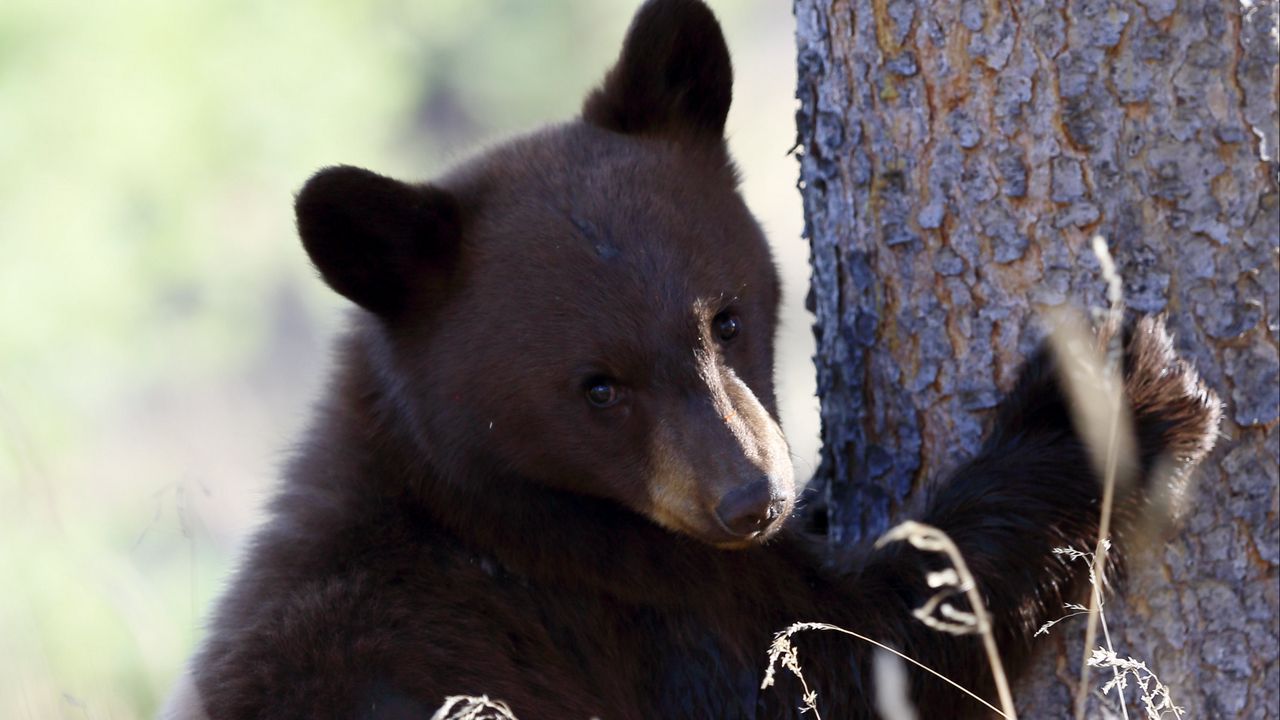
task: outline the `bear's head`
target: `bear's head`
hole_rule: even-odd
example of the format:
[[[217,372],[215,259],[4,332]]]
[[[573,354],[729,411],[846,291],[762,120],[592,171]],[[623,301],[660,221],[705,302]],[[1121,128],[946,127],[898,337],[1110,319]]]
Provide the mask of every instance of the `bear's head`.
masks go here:
[[[795,491],[788,447],[779,427],[772,372],[780,284],[763,234],[737,191],[737,178],[722,136],[733,83],[727,47],[713,14],[697,0],[650,0],[634,18],[618,62],[586,101],[580,119],[502,144],[429,184],[408,184],[352,167],[326,168],[311,179],[296,199],[298,226],[305,248],[328,285],[363,308],[377,343],[381,378],[404,412],[425,458],[446,481],[464,485],[480,476],[533,483],[614,501],[674,531],[726,548],[747,546],[772,534],[792,509]]]

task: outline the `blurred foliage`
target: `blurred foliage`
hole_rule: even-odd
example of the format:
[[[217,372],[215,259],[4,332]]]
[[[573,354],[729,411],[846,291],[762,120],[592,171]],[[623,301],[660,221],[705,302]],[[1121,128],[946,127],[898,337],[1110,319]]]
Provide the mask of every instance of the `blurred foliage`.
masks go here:
[[[569,116],[613,56],[635,3],[621,0],[439,0],[117,1],[7,0],[0,8],[0,346],[0,573],[9,589],[0,594],[0,717],[149,717],[198,637],[199,621],[221,582],[319,383],[326,359],[316,353],[341,318],[341,303],[314,280],[292,231],[291,195],[318,166],[349,162],[407,178],[424,178],[488,140]],[[772,135],[769,160],[788,169],[791,66],[790,24],[784,3],[713,2],[734,37],[769,37],[768,44],[734,48],[755,58],[781,95],[740,93],[736,109]],[[789,168],[763,199],[765,223],[791,230],[799,215]],[[752,158],[735,146],[748,169]]]

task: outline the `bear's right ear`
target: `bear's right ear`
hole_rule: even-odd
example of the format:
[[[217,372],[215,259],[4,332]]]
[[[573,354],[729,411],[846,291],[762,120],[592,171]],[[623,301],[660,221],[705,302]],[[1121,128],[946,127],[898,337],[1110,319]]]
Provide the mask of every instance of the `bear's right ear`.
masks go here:
[[[721,141],[732,94],[732,69],[727,45],[715,16],[700,0],[649,0],[637,12],[628,31],[620,56],[600,87],[588,96],[583,106],[583,119],[592,124],[621,133],[634,134],[663,134],[702,140]]]
[[[357,167],[341,166],[323,169],[312,177],[296,197],[295,208],[298,230],[307,253],[327,284],[342,295],[378,315],[390,317],[404,308],[416,283],[430,281],[429,276],[447,270],[456,256],[461,237],[459,204],[452,195],[436,187],[407,184]]]

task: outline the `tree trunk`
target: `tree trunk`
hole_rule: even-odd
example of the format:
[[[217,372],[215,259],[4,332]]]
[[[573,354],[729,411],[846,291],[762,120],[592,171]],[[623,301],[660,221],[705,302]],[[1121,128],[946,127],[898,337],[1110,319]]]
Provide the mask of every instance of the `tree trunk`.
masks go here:
[[[1223,440],[1201,469],[1191,512],[1173,540],[1133,557],[1125,596],[1106,605],[1106,616],[1117,652],[1147,661],[1191,717],[1276,718],[1280,712],[1277,625],[1280,608],[1277,454],[1280,393],[1278,286],[1280,282],[1280,196],[1277,189],[1277,0],[1100,1],[795,0],[799,68],[798,153],[811,261],[823,447],[811,519],[837,546],[876,536],[935,478],[976,450],[991,409],[1043,332],[1036,318],[1046,307],[1103,307],[1105,289],[1088,242],[1095,233],[1107,238],[1121,274],[1128,308],[1144,313],[1167,312],[1179,347],[1228,404]],[[1027,718],[1067,715],[1082,656],[1082,625],[1066,625],[1039,641],[1048,646],[1017,695]]]

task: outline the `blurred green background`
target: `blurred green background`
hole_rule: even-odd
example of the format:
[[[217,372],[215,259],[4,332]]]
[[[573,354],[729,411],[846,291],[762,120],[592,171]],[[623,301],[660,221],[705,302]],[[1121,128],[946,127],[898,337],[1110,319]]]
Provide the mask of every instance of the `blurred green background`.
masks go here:
[[[201,622],[253,525],[325,376],[330,338],[341,328],[344,304],[315,279],[292,229],[291,194],[319,166],[349,162],[408,179],[425,179],[488,141],[570,116],[616,54],[635,0],[276,0],[125,0],[75,4],[61,0],[4,0],[0,13],[0,566],[0,718],[135,718],[152,716],[200,635]],[[810,475],[816,442],[809,318],[800,307],[808,280],[793,159],[794,66],[790,4],[777,0],[711,1],[723,22],[738,74],[728,135],[745,177],[744,192],[775,244],[788,289],[779,360],[780,397],[800,476]]]

